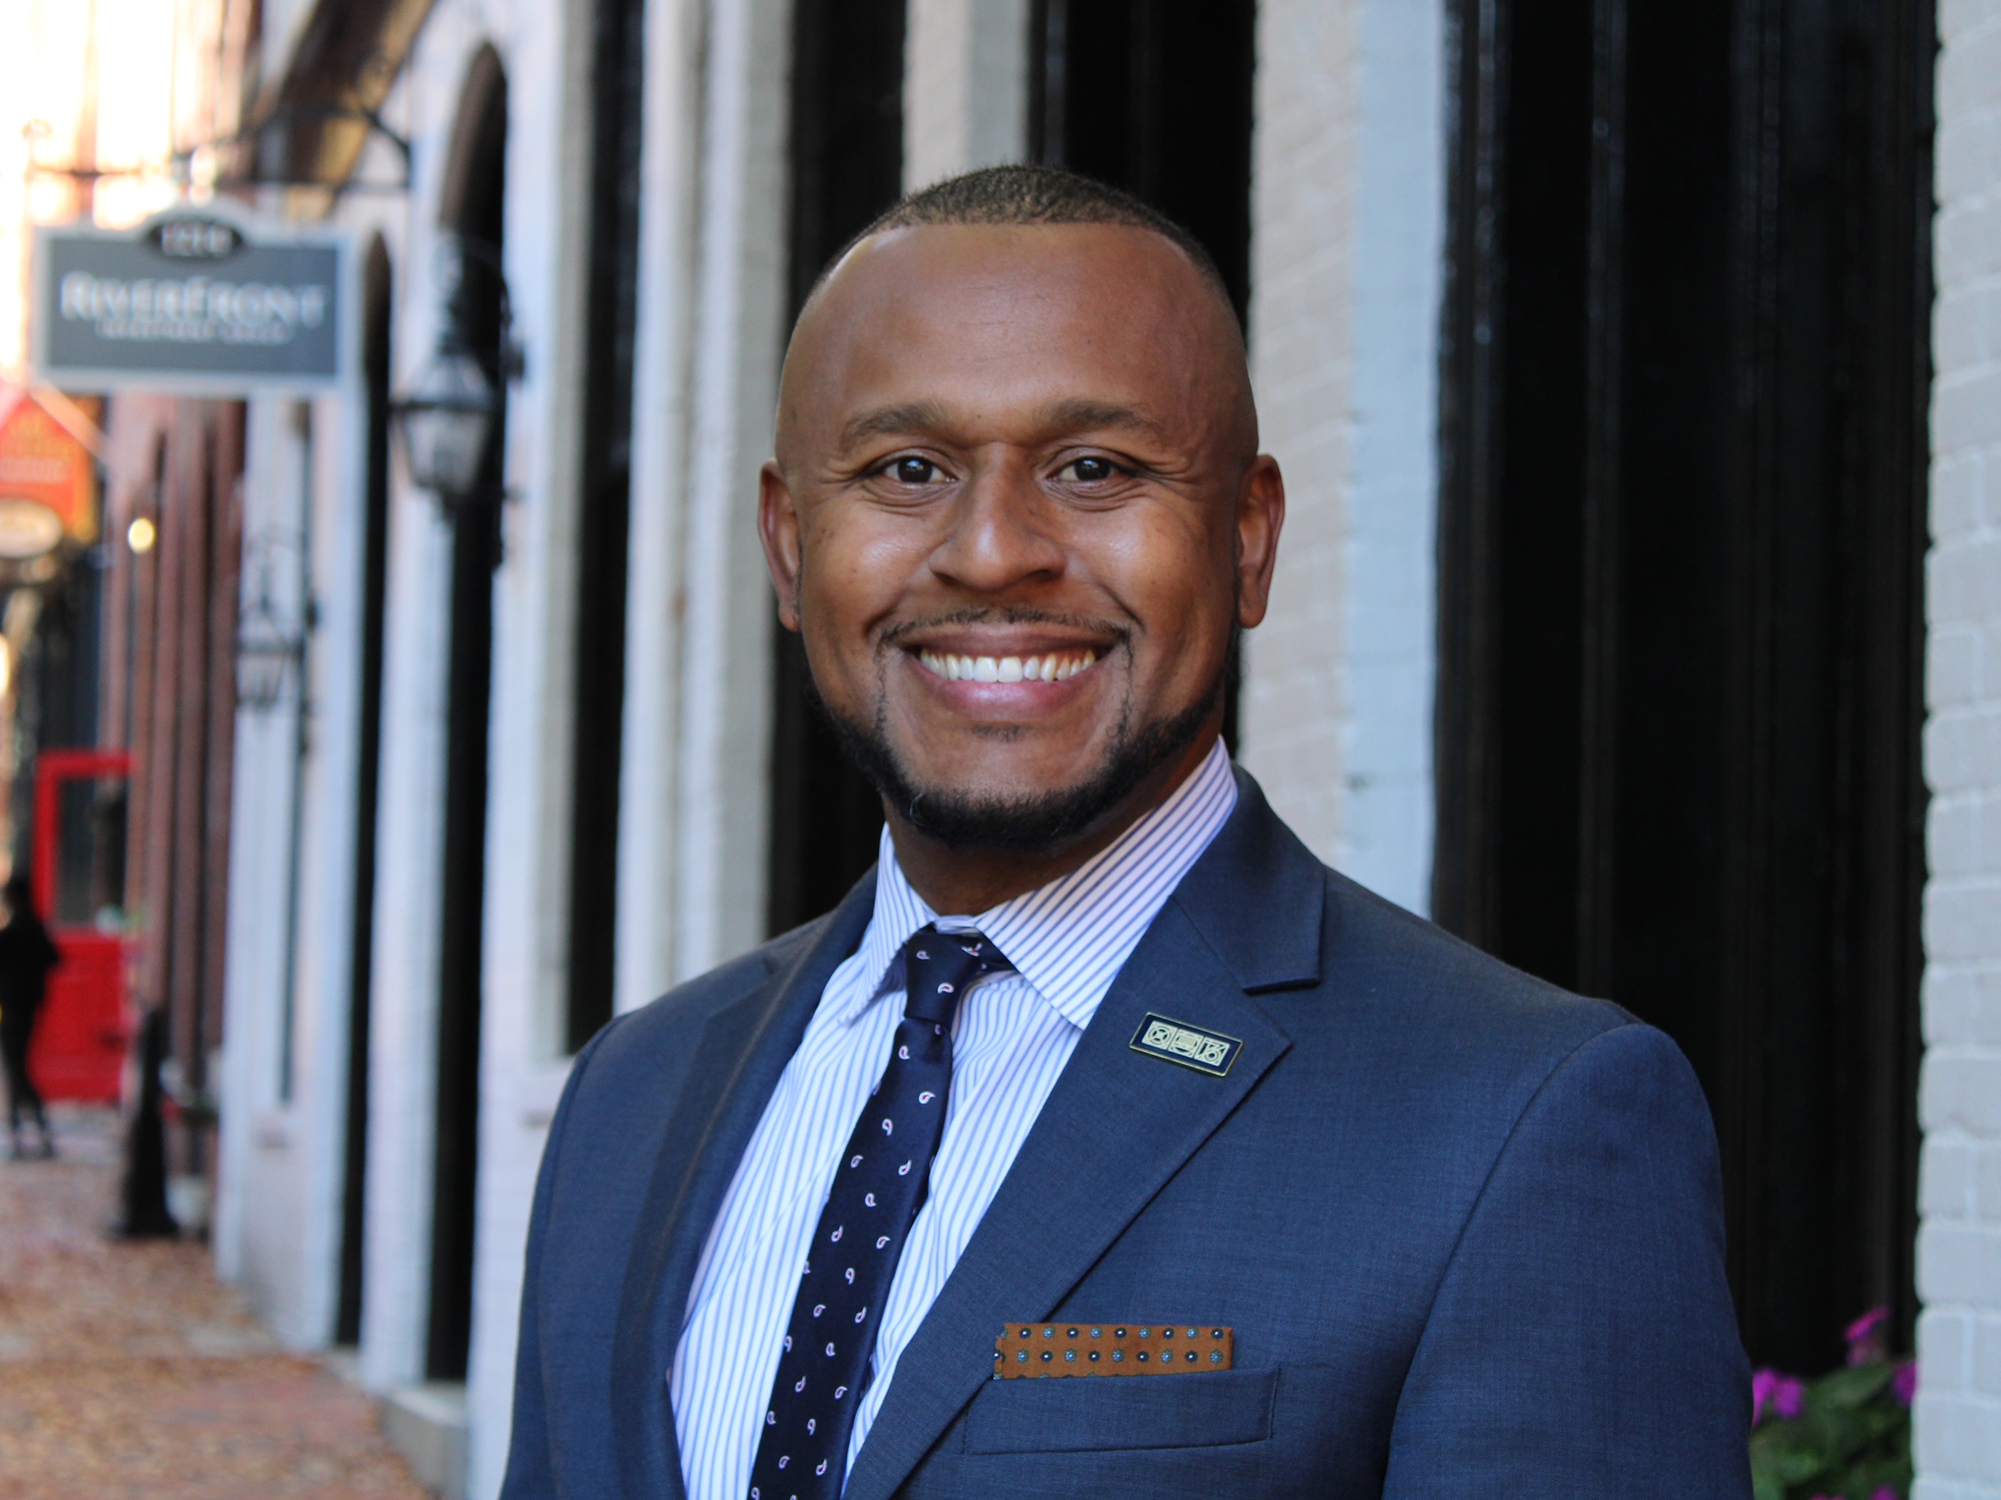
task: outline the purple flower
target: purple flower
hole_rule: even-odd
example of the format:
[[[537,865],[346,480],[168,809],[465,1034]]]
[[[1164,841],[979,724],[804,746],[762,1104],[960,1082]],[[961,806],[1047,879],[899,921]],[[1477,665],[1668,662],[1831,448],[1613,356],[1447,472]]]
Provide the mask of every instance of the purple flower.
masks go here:
[[[1902,1500],[1902,1498],[1894,1488],[1884,1485],[1873,1492],[1871,1500]]]
[[[1884,1327],[1888,1318],[1888,1307],[1878,1306],[1863,1314],[1844,1331],[1848,1347],[1847,1364],[1851,1367],[1883,1361],[1887,1356],[1884,1340]]]
[[[1918,1384],[1918,1368],[1915,1360],[1907,1360],[1898,1365],[1892,1380],[1892,1390],[1899,1403],[1907,1408],[1912,1405]]]
[[[1784,1420],[1800,1416],[1804,1401],[1804,1385],[1799,1379],[1784,1375],[1770,1368],[1755,1371],[1753,1377],[1753,1426],[1758,1425],[1769,1412]]]
[[[1770,1398],[1774,1384],[1780,1379],[1776,1371],[1768,1368],[1762,1368],[1754,1371],[1752,1383],[1753,1407],[1753,1427],[1762,1423],[1765,1407]]]

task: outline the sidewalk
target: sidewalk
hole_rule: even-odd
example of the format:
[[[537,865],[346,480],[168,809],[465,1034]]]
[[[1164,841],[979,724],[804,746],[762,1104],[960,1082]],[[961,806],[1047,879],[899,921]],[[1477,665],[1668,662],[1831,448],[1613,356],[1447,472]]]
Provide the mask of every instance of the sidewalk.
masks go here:
[[[106,1113],[65,1110],[56,1119],[60,1158],[51,1163],[0,1161],[0,1500],[395,1500],[423,1500],[424,1494],[380,1435],[369,1398],[312,1360],[283,1354],[232,1294],[214,1281],[206,1248],[192,1243],[111,1243],[103,1232],[113,1219],[119,1176],[117,1122]]]

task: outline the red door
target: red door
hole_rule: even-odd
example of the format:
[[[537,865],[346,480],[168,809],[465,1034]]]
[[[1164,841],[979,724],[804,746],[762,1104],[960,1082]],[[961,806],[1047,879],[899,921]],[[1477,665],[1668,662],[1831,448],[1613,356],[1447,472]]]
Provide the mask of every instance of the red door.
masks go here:
[[[37,756],[33,884],[36,901],[63,960],[50,974],[47,996],[36,1030],[30,1065],[40,1089],[51,1099],[118,1103],[130,1025],[125,1001],[123,916],[124,796],[130,770],[130,755],[123,751],[45,750]]]

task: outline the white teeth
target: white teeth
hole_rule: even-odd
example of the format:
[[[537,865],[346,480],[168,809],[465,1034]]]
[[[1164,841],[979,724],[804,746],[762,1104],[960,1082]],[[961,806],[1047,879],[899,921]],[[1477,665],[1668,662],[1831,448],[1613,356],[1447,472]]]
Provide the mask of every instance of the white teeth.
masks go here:
[[[1056,682],[1065,680],[1088,667],[1098,658],[1093,651],[1067,654],[1052,653],[1040,658],[974,656],[951,654],[942,655],[923,649],[918,654],[920,663],[929,671],[949,681],[974,681],[984,683],[1016,683],[1024,681]]]

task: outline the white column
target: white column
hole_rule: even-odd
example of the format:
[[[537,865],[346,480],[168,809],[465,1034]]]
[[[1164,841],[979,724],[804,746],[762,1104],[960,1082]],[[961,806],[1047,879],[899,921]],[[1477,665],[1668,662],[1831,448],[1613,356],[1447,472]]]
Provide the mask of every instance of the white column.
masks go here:
[[[688,454],[683,589],[678,841],[673,965],[677,978],[698,974],[753,945],[764,933],[774,600],[755,532],[758,469],[770,453],[785,309],[784,148],[787,126],[786,69],[771,65],[789,46],[790,5],[784,0],[713,0],[707,37],[693,345],[691,435]]]
[[[288,1111],[279,1100],[292,825],[299,706],[289,674],[284,696],[267,710],[238,709],[234,737],[228,931],[224,997],[224,1060],[213,1242],[220,1276],[238,1287],[267,1326],[296,1332],[298,1237],[301,1205]],[[279,400],[249,402],[245,421],[243,606],[247,608],[269,585],[274,611],[287,628],[302,617],[296,593],[301,476],[297,441]]]
[[[564,1026],[567,995],[577,607],[584,357],[588,283],[592,60],[591,7],[586,0],[515,4],[497,41],[508,72],[505,257],[515,335],[524,349],[524,373],[509,393],[502,560],[493,577],[493,644],[485,849],[478,1163],[471,1333],[466,1384],[467,1496],[484,1500],[498,1493],[507,1451],[527,1226],[548,1120],[567,1073]]]
[[[380,1393],[424,1379],[432,1221],[444,797],[449,679],[452,534],[434,496],[403,484],[403,465],[393,464],[387,538],[372,976],[369,1114],[360,1371],[364,1386]],[[437,202],[466,67],[483,36],[462,8],[442,6],[427,26],[390,101],[390,118],[430,149],[419,149],[403,232],[391,246],[396,253],[392,388],[406,389],[424,368],[435,346],[443,300],[438,280]]]
[[[661,994],[673,982],[676,839],[684,506],[688,468],[690,350],[702,119],[701,0],[666,0],[646,6],[646,73],[641,161],[640,270],[636,316],[625,691],[621,783],[614,1009],[623,1013]]]
[[[1920,1387],[1915,1412],[1916,1500],[2001,1500],[2001,90],[2001,0],[1962,0],[1941,7],[1937,91],[1933,447],[1931,518],[1934,543],[1927,565],[1927,698],[1924,768],[1933,796],[1929,811],[1923,1009],[1921,1224],[1918,1249]]]
[[[370,1052],[370,1105],[361,1373],[366,1386],[379,1392],[422,1379],[430,1247],[439,949],[438,884],[443,862],[442,836],[451,546],[449,531],[428,494],[400,488],[392,495],[386,594]],[[406,357],[407,340],[397,359],[407,372],[420,362]]]
[[[908,191],[978,167],[1021,161],[1027,149],[1028,45],[1028,0],[910,0],[907,16],[904,104],[904,186]]]
[[[1269,620],[1246,643],[1243,756],[1281,813],[1319,855],[1390,898],[1419,911],[1427,909],[1432,837],[1436,350],[1445,174],[1443,16],[1437,0],[1269,0],[1259,8],[1251,343],[1264,446],[1286,471],[1289,507]]]
[[[286,399],[252,401],[246,428],[244,605],[267,596],[282,630],[304,635],[304,675],[289,670],[281,696],[269,709],[239,708],[235,734],[229,940],[226,962],[224,1099],[216,1235],[219,1271],[242,1290],[259,1317],[289,1347],[323,1348],[332,1338],[338,1273],[347,1059],[360,582],[363,400],[354,389],[305,407]],[[283,1090],[289,1006],[290,1091]]]

